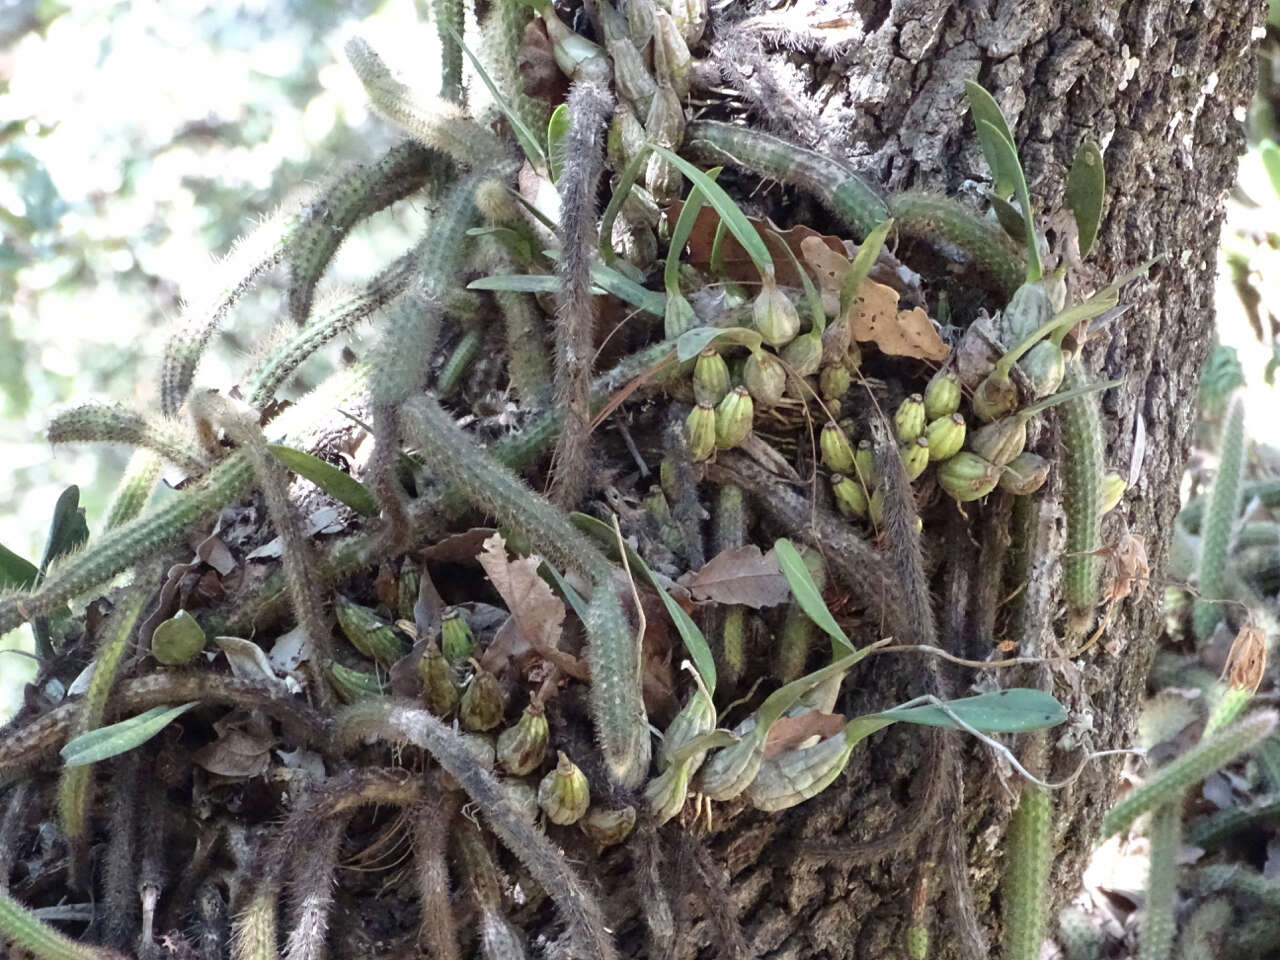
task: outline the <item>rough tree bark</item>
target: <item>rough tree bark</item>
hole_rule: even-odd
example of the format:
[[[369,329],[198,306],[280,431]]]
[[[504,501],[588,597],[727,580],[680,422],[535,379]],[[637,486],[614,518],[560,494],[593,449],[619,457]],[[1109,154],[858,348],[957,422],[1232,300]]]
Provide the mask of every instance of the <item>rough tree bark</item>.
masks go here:
[[[1077,297],[1154,256],[1164,255],[1130,314],[1089,343],[1085,365],[1097,374],[1126,381],[1102,400],[1109,464],[1124,473],[1139,456],[1138,480],[1104,530],[1111,542],[1124,525],[1146,541],[1154,585],[1161,581],[1195,406],[1198,373],[1211,339],[1215,253],[1223,208],[1242,144],[1241,121],[1255,81],[1251,45],[1263,8],[1255,3],[1103,2],[878,0],[835,4],[802,2],[783,19],[748,3],[716,19],[720,73],[752,103],[756,123],[845,160],[892,190],[923,186],[961,194],[986,175],[962,91],[964,79],[977,79],[995,95],[1011,121],[1038,211],[1061,208],[1066,171],[1081,139],[1092,138],[1104,148],[1108,199],[1103,229],[1086,268],[1068,279]],[[998,940],[998,877],[1009,802],[984,748],[951,736],[942,746],[963,756],[963,801],[929,791],[951,766],[928,751],[918,733],[890,731],[856,752],[842,780],[815,799],[782,815],[732,814],[706,839],[712,859],[726,868],[729,896],[754,957],[874,958],[899,956],[913,892],[926,877],[936,957],[987,957]],[[1160,626],[1158,588],[1116,610],[1105,643],[1055,675],[1055,693],[1093,729],[1079,732],[1095,750],[1127,746]],[[1114,795],[1118,762],[1094,762],[1073,786],[1057,794],[1054,885],[1059,907],[1075,890],[1099,821]],[[917,659],[884,660],[861,681],[868,706],[922,686],[925,668]],[[624,943],[636,957],[647,951],[626,861],[619,861],[614,904]],[[934,584],[942,631],[967,646],[977,639],[964,611],[968,589],[938,580]],[[945,862],[947,836],[961,836],[975,912],[966,920]],[[676,950],[680,957],[711,956],[726,943],[714,918],[696,915],[689,939]],[[1051,775],[1069,773],[1081,753],[1056,750]],[[666,863],[673,877],[693,876],[687,865]],[[977,576],[978,550],[966,558]],[[889,856],[873,842],[889,837]],[[909,838],[895,831],[922,826]]]

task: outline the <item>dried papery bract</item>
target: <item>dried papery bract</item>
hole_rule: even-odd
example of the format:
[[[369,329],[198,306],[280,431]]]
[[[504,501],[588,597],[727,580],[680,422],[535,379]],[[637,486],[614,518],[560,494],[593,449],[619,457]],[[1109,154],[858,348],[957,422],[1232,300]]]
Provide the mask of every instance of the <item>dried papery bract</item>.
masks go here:
[[[557,904],[568,926],[573,947],[580,955],[605,960],[616,960],[617,953],[597,901],[570,866],[563,853],[527,820],[491,773],[478,767],[459,735],[425,711],[386,701],[372,701],[347,708],[337,719],[336,734],[340,744],[351,745],[370,735],[394,742],[410,742],[428,751],[448,774],[457,781],[502,843],[518,857],[533,877]]]

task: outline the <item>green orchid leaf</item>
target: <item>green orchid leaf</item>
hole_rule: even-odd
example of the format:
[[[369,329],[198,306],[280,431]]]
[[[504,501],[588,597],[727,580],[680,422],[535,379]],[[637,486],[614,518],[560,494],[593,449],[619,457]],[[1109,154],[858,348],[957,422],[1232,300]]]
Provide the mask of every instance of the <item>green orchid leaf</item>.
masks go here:
[[[269,444],[269,449],[286,468],[311,482],[324,491],[362,515],[374,517],[378,516],[379,510],[376,500],[364,485],[346,473],[310,454],[279,444]]]
[[[62,747],[60,752],[66,766],[78,766],[98,762],[124,753],[149,741],[180,715],[199,705],[199,700],[175,707],[158,706],[128,719],[84,733],[74,738]]]
[[[1105,193],[1105,172],[1101,150],[1092,141],[1085,141],[1078,149],[1073,159],[1066,187],[1066,199],[1077,224],[1079,253],[1082,258],[1088,254],[1097,236],[1100,224]]]
[[[1026,732],[1053,727],[1065,721],[1068,712],[1057,699],[1043,691],[1027,688],[1014,688],[946,702],[947,709],[971,728],[983,732]],[[880,712],[879,716],[890,720],[937,727],[960,728],[955,719],[937,705],[926,704],[917,706],[903,706]]]

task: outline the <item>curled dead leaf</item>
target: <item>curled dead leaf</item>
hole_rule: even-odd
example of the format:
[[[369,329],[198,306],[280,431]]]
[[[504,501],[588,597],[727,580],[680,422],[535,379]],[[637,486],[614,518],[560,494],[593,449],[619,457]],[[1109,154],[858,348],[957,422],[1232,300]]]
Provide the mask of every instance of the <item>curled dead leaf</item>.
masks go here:
[[[777,605],[787,601],[790,595],[789,587],[772,550],[765,554],[754,544],[723,551],[697,571],[683,575],[678,582],[689,589],[695,600],[747,606],[756,609]]]
[[[790,717],[784,716],[774,723],[767,736],[764,748],[764,757],[769,759],[789,750],[801,748],[805,741],[815,736],[823,740],[842,732],[848,720],[842,715],[812,710],[798,716]]]

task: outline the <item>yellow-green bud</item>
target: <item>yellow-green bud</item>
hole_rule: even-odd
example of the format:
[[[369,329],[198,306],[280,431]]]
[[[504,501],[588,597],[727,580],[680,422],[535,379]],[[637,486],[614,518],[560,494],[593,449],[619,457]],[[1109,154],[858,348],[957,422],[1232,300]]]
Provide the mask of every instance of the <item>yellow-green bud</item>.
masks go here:
[[[505,711],[504,699],[496,677],[490,672],[482,668],[477,668],[471,682],[462,695],[459,707],[459,716],[463,724],[467,729],[478,732],[491,730],[502,722]]]
[[[845,517],[866,517],[869,509],[868,498],[860,483],[852,478],[839,474],[833,474],[831,478],[832,487],[838,509]]]
[[[383,690],[376,677],[371,674],[348,668],[338,663],[331,663],[330,668],[330,682],[342,701],[348,705],[364,699],[380,696]]]
[[[590,801],[589,784],[584,774],[563,752],[559,752],[556,768],[544,777],[538,786],[538,803],[550,821],[560,825],[572,824],[581,818],[587,811]]]
[[[940,417],[930,422],[926,429],[925,435],[929,443],[929,454],[931,462],[944,461],[955,455],[963,446],[966,436],[966,424],[963,416],[958,413],[953,413],[948,416]]]
[[[842,364],[833,364],[822,368],[819,377],[819,388],[825,401],[842,397],[851,386],[852,376],[846,367]]]
[[[694,396],[698,403],[714,406],[719,403],[728,392],[731,385],[729,369],[724,359],[714,347],[708,347],[701,351],[695,362],[693,377]]]
[[[954,370],[945,368],[937,371],[929,381],[924,394],[926,418],[929,422],[949,416],[958,410],[962,397],[962,391],[958,376]]]
[[[907,444],[914,442],[923,433],[926,423],[926,416],[923,396],[919,394],[912,394],[902,402],[895,414],[894,420],[897,437],[900,443]]]
[[[1103,478],[1101,504],[1101,513],[1105,514],[1115,508],[1119,503],[1127,487],[1127,481],[1117,472],[1107,472]]]
[[[854,454],[849,442],[842,431],[834,421],[827,423],[823,428],[820,435],[820,446],[823,462],[832,470],[837,473],[846,474],[850,472],[854,465]]]
[[[900,452],[905,472],[908,480],[913,481],[921,475],[930,461],[930,450],[929,443],[926,437],[922,435],[912,442],[904,445],[900,448]]]
[[[578,823],[580,830],[600,848],[611,846],[622,842],[630,833],[636,823],[636,809],[629,805],[616,809],[592,807]]]
[[[453,676],[453,672],[437,646],[433,643],[429,643],[418,662],[418,674],[422,699],[428,711],[437,716],[445,717],[457,707],[459,700],[459,695]]]
[[[967,451],[962,451],[940,465],[938,469],[938,479],[942,489],[960,503],[979,499],[990,493],[998,483],[1003,470],[975,454]]]
[[[174,616],[158,625],[153,632],[151,647],[152,654],[159,663],[168,666],[178,666],[187,664],[193,661],[204,647],[206,639],[205,633],[196,620],[185,610],[179,610]]]
[[[1002,466],[1009,463],[1024,451],[1026,440],[1026,419],[1022,416],[1016,415],[1005,417],[985,425],[970,435],[969,446],[979,456],[997,466]]]
[[[737,387],[724,397],[716,410],[716,444],[719,449],[730,449],[741,443],[751,431],[754,413],[754,406],[751,396],[744,387]]]
[[[717,420],[716,410],[711,404],[700,403],[692,409],[686,420],[690,456],[694,462],[706,460],[716,448],[717,434],[716,430]]]
[[[865,439],[860,441],[854,455],[855,476],[860,479],[865,487],[870,487],[874,481],[874,457],[871,442]]]
[[[755,401],[764,406],[774,405],[783,397],[786,386],[786,371],[776,356],[764,351],[759,351],[750,355],[744,364],[742,377],[743,383]]]
[[[548,747],[549,727],[542,707],[531,703],[524,711],[519,721],[499,735],[496,747],[497,761],[510,773],[519,777],[530,773],[542,763]]]
[[[798,376],[805,377],[818,372],[822,358],[822,335],[815,330],[795,337],[783,350],[782,358],[794,371]]]
[[[768,345],[778,347],[787,344],[799,333],[800,319],[796,308],[789,298],[779,289],[772,277],[767,277],[764,282],[762,290],[753,303],[752,309],[754,326]]]
[[[336,615],[343,632],[358,651],[382,666],[390,666],[404,654],[404,647],[396,631],[370,609],[339,595],[335,607]]]
[[[1049,460],[1030,451],[1022,453],[1007,464],[999,482],[999,487],[1016,495],[1029,495],[1039,489],[1047,478],[1050,467]]]
[[[450,608],[443,612],[441,630],[441,650],[446,660],[451,664],[466,660],[470,655],[474,645],[474,637],[467,621],[456,608]]]

